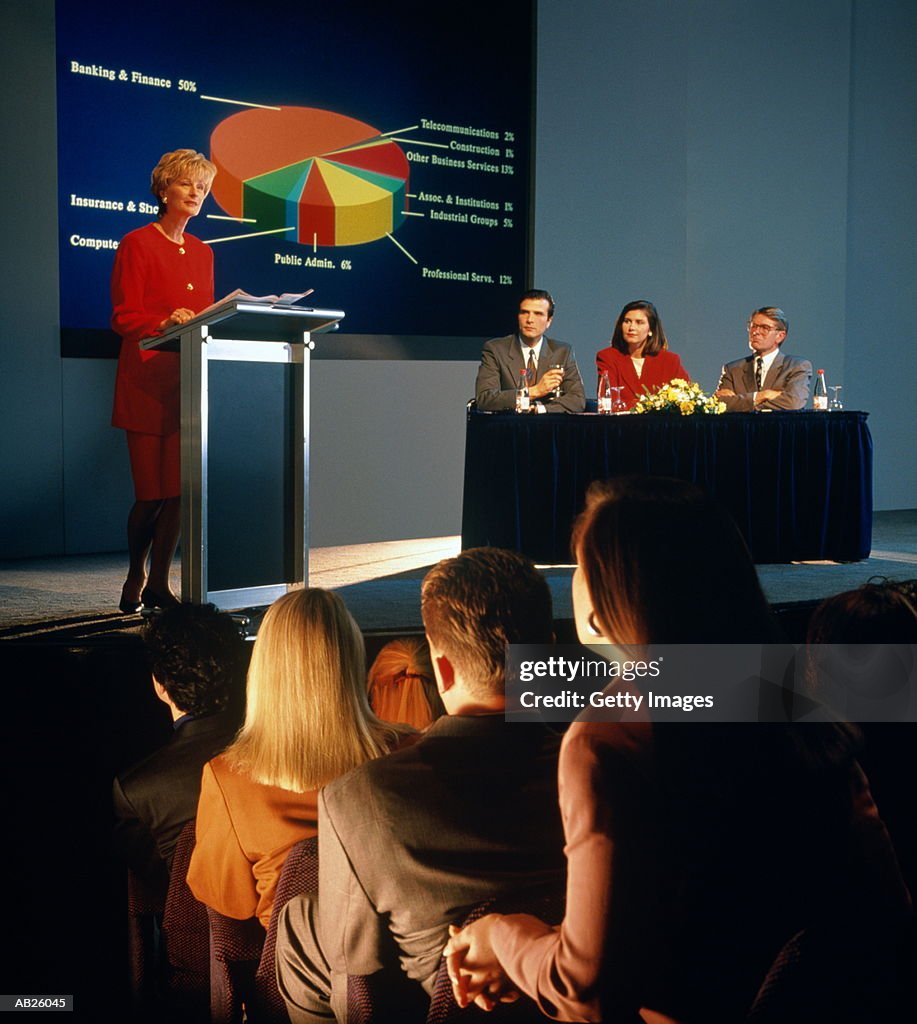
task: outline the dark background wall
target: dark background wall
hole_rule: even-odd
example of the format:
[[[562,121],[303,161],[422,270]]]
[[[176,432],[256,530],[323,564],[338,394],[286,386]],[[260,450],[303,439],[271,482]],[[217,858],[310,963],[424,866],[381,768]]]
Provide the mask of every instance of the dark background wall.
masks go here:
[[[847,408],[868,409],[876,448],[876,507],[917,507],[912,447],[917,417],[913,396],[917,364],[909,335],[917,298],[917,194],[912,162],[917,88],[917,7],[908,0],[732,0],[702,0],[677,4],[658,0],[539,0],[534,278],[554,292],[559,308],[552,333],[575,344],[589,391],[594,384],[593,353],[605,344],[621,304],[645,296],[658,304],[674,346],[695,378],[712,389],[721,363],[744,353],[746,314],[757,305],[780,304],[792,320],[786,347],[825,368],[830,383],[843,383]],[[119,549],[131,493],[123,438],[108,426],[114,363],[58,358],[54,26],[53,0],[2,1],[4,188],[0,206],[0,241],[6,286],[0,317],[0,558]],[[474,363],[319,361],[313,372],[313,543],[317,545],[456,534],[460,526],[464,402],[473,389]],[[512,327],[512,309],[492,333]]]

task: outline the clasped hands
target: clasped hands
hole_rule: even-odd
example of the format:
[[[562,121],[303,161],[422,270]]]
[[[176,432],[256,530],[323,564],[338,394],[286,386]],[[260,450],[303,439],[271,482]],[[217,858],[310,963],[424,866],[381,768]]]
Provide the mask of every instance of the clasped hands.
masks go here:
[[[491,941],[491,929],[498,916],[492,914],[484,916],[463,928],[451,925],[449,929],[450,938],[443,951],[454,997],[459,1007],[464,1008],[473,1003],[483,1010],[490,1011],[499,1003],[514,1003],[521,994],[512,984],[497,960]]]

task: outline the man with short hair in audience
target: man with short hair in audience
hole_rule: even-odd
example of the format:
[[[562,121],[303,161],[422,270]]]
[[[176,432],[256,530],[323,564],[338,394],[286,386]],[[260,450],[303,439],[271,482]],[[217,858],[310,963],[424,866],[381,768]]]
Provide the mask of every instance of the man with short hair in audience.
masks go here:
[[[177,839],[184,825],[196,815],[203,765],[229,745],[238,725],[238,714],[228,709],[231,693],[243,678],[245,645],[233,618],[210,605],[182,604],[162,610],[150,621],[143,635],[152,674],[152,684],[157,697],[168,707],[172,718],[172,735],[164,745],[114,780],[113,791],[116,816],[115,843],[118,853],[141,878],[157,889],[166,883]]]
[[[492,896],[545,887],[562,890],[564,878],[563,835],[556,800],[558,737],[541,722],[507,723],[504,717],[505,644],[553,642],[551,597],[546,582],[527,558],[509,551],[479,547],[439,563],[427,574],[422,587],[422,613],[438,686],[447,714],[433,723],[416,745],[364,764],[323,788],[319,806],[319,898],[297,897],[281,913],[277,947],[278,979],[292,1022],[346,1020],[347,975],[367,975],[398,966],[430,996],[450,923],[460,920],[477,903]]]
[[[788,320],[786,314],[778,307],[762,307],[752,312],[747,324],[749,344],[752,354],[724,365],[715,394],[731,412],[802,410],[807,403],[812,372],[811,361],[784,354],[781,347],[788,333]]]

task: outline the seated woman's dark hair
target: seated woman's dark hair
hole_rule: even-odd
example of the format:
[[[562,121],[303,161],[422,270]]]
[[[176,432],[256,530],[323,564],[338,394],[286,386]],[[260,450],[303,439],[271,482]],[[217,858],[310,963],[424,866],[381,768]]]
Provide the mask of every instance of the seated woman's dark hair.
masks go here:
[[[585,509],[575,523],[572,538],[573,554],[585,577],[599,626],[612,642],[626,644],[667,643],[768,643],[779,637],[747,547],[733,520],[694,483],[661,477],[621,477],[605,482],[595,482],[588,491]]]
[[[917,580],[895,581],[879,577],[872,579],[857,589],[841,593],[825,599],[817,606],[809,621],[807,640],[808,644],[850,644],[917,643]]]

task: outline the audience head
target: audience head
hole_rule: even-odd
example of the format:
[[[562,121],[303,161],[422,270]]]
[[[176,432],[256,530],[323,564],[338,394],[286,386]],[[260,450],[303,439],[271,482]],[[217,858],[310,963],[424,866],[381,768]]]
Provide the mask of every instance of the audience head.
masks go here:
[[[196,716],[203,716],[223,709],[228,704],[235,681],[240,680],[245,652],[245,643],[233,619],[210,604],[203,605],[181,604],[163,610],[149,621],[142,633],[153,677],[178,711]]]
[[[364,643],[359,628],[337,594],[314,587],[286,593],[267,610],[255,641],[247,681],[245,723],[226,756],[234,766],[261,783],[300,793],[317,787],[365,761],[386,752],[395,727],[381,723],[371,711],[367,698]]]
[[[492,548],[475,548],[440,562],[426,575],[421,592],[422,616],[442,693],[443,657],[471,696],[482,701],[502,701],[504,694],[505,666],[505,645],[514,643],[547,644],[553,641],[553,621],[550,591],[544,578],[529,559],[515,552]],[[454,713],[447,694],[443,694],[447,710]]]
[[[868,582],[858,589],[838,594],[824,600],[816,607],[809,621],[807,644],[841,644],[917,643],[917,580],[897,581],[877,579]]]
[[[368,694],[373,710],[383,721],[405,722],[421,730],[445,712],[437,691],[428,643],[422,637],[402,637],[390,641],[382,647],[369,670],[368,677]]]
[[[645,317],[648,332],[641,353],[645,357],[654,356],[669,347],[661,320],[654,304],[646,300],[636,300],[626,304],[617,318],[610,345],[625,354],[631,354],[631,349],[625,340],[624,327],[624,319],[631,319],[631,314],[636,314],[632,319],[641,323]]]
[[[624,477],[591,485],[584,510],[573,527],[572,548],[578,567],[574,575],[573,596],[578,635],[584,643],[646,644],[651,643],[762,643],[775,639],[775,627],[744,540],[728,514],[694,485],[681,480],[647,477]]]
[[[806,682],[814,696],[830,705],[836,712],[856,721],[900,720],[911,704],[914,669],[914,646],[917,642],[917,580],[901,582],[878,580],[870,581],[858,589],[832,596],[821,602],[812,614],[807,633]]]

